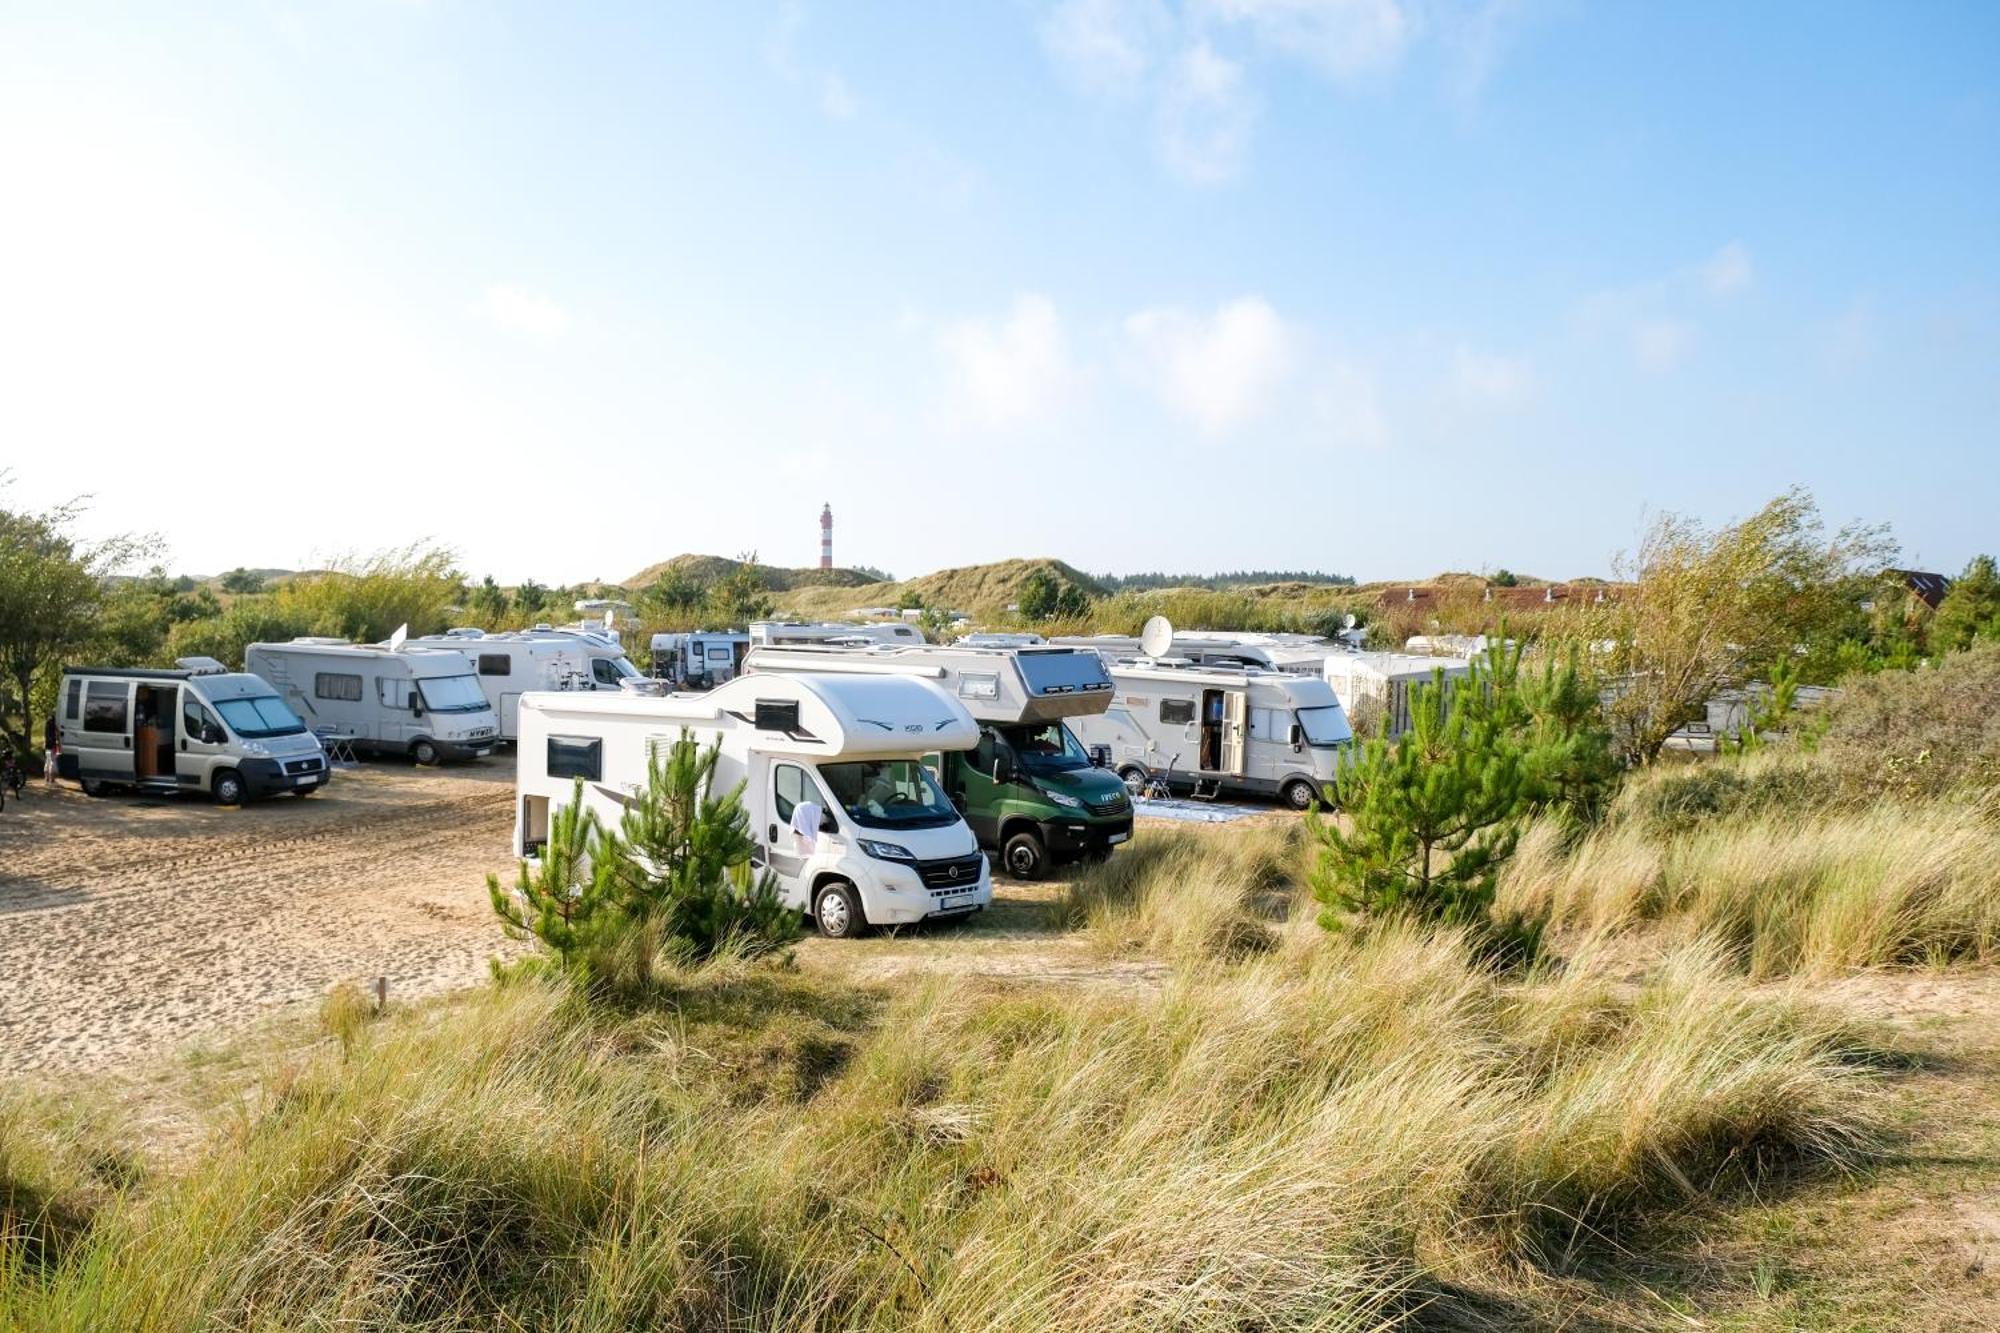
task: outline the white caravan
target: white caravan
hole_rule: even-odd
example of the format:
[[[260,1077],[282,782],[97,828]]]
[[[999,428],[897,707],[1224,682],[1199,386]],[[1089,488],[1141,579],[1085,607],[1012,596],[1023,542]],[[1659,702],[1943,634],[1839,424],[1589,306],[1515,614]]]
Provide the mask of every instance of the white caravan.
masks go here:
[[[607,685],[593,675],[593,665],[604,658],[591,659],[580,640],[566,636],[454,631],[448,634],[404,640],[404,647],[458,652],[471,662],[481,691],[497,717],[499,740],[514,741],[518,734],[517,716],[519,699],[524,692],[617,688],[623,677],[615,674]],[[630,667],[620,655],[616,661]]]
[[[888,644],[920,645],[929,641],[918,626],[904,622],[865,622],[853,623],[825,622],[759,621],[748,626],[751,646],[803,646],[815,644],[853,645]]]
[[[750,635],[736,631],[697,631],[653,634],[650,640],[652,677],[668,682],[671,688],[698,691],[714,688],[742,673],[744,660],[750,645]]]
[[[498,741],[498,721],[463,651],[354,644],[327,638],[298,638],[289,642],[250,644],[245,651],[246,669],[269,683],[314,731],[341,737],[356,750],[408,755],[420,764],[487,756]]]
[[[1448,682],[1468,676],[1471,666],[1467,659],[1437,658],[1390,652],[1342,652],[1329,655],[1324,664],[1325,678],[1340,699],[1352,724],[1362,735],[1396,739],[1410,728],[1410,687],[1431,682],[1440,671]]]
[[[533,693],[522,700],[513,850],[517,857],[537,857],[546,845],[552,810],[568,805],[580,779],[583,801],[614,829],[633,795],[645,786],[651,754],[677,741],[684,729],[700,744],[720,743],[715,781],[723,791],[742,783],[757,846],[753,862],[775,873],[785,902],[811,916],[822,934],[838,939],[878,926],[960,916],[986,908],[992,895],[989,869],[972,832],[921,760],[926,752],[967,750],[977,744],[980,730],[966,709],[933,683],[904,676],[794,675],[740,677],[704,695]],[[792,827],[798,808],[808,801],[822,810],[817,832],[804,836]]]
[[[822,647],[753,649],[747,664],[752,673],[775,672],[904,674],[934,680],[960,701],[981,725],[981,740],[975,750],[935,756],[938,776],[983,846],[1000,854],[1002,864],[1015,878],[1038,879],[1053,865],[1083,859],[1102,860],[1132,834],[1132,806],[1122,783],[1085,749],[1064,721],[1103,712],[1110,704],[1114,686],[1101,656],[1088,650],[1057,647],[922,646],[861,649]]]
[[[1308,807],[1334,777],[1352,733],[1338,697],[1323,679],[1240,667],[1200,666],[1182,660],[1142,658],[1107,662],[1116,688],[1114,700],[1105,714],[1074,719],[1073,728],[1086,745],[1110,746],[1111,762],[1130,787],[1141,787],[1155,777],[1204,799],[1231,792],[1278,797],[1298,810]]]

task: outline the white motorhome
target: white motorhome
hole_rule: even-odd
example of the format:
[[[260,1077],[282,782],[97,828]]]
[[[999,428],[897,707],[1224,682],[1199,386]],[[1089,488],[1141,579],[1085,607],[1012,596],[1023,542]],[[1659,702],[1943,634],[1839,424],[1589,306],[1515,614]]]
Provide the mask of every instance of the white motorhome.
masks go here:
[[[514,636],[567,644],[585,660],[587,674],[596,689],[620,689],[625,680],[640,677],[643,673],[633,664],[616,636],[605,632],[571,627],[552,627],[545,623],[511,632]]]
[[[1334,778],[1352,733],[1338,697],[1323,679],[1241,667],[1196,665],[1183,659],[1106,659],[1116,688],[1114,701],[1104,714],[1074,719],[1073,728],[1086,745],[1110,746],[1111,762],[1130,787],[1140,788],[1155,778],[1204,799],[1230,793],[1276,796],[1297,809],[1307,808]]]
[[[426,766],[447,759],[468,759],[487,756],[498,741],[498,720],[467,657],[459,650],[363,645],[327,638],[298,638],[289,642],[250,644],[245,651],[246,669],[269,683],[314,730],[338,735],[357,751],[406,755]]]
[[[698,691],[711,689],[741,674],[745,657],[750,647],[750,635],[737,631],[697,631],[653,634],[650,640],[652,677],[669,682],[671,688]]]
[[[625,676],[616,673],[616,665],[631,666],[620,654],[616,659],[592,658],[581,641],[570,636],[452,631],[448,634],[404,640],[404,647],[459,652],[471,663],[481,690],[498,720],[498,738],[503,741],[514,741],[518,734],[518,701],[522,694],[533,691],[615,689]],[[610,663],[605,670],[613,683],[607,684],[592,672],[599,661]]]
[[[991,903],[991,874],[972,832],[922,761],[924,753],[970,749],[980,734],[968,711],[934,683],[907,676],[827,675],[743,676],[702,695],[533,693],[522,700],[513,852],[535,858],[546,845],[551,813],[569,803],[580,779],[583,801],[613,828],[633,795],[645,785],[651,755],[682,736],[720,747],[715,781],[725,790],[741,783],[758,846],[753,861],[776,876],[785,901],[810,916],[822,934],[838,939],[877,926],[959,917]],[[809,801],[823,811],[816,834],[803,835],[792,827],[799,807]]]
[[[1236,666],[1308,676],[1321,676],[1326,657],[1337,649],[1325,640],[1305,634],[1175,630],[1171,640],[1171,656],[1204,666]],[[1061,636],[1054,643],[1092,647],[1114,659],[1147,655],[1141,638],[1111,635]]]
[[[929,642],[920,627],[906,622],[829,622],[759,621],[748,626],[751,646],[802,646],[814,644],[865,645],[879,643],[917,645]]]
[[[1103,712],[1110,704],[1114,686],[1101,656],[1088,650],[1056,647],[920,646],[845,649],[827,646],[753,649],[746,663],[750,672],[902,674],[935,681],[964,705],[981,727],[980,744],[971,751],[935,755],[938,777],[984,847],[1000,854],[1002,865],[1018,879],[1039,879],[1051,866],[1080,859],[1103,859],[1132,834],[1132,805],[1120,780],[1095,761],[1064,721]]]
[[[204,792],[225,806],[284,791],[308,796],[327,782],[330,770],[320,742],[265,681],[252,674],[232,672],[211,658],[182,658],[175,669],[72,667],[64,670],[56,707],[60,735],[59,776],[78,782],[89,796],[119,787],[148,792]]]

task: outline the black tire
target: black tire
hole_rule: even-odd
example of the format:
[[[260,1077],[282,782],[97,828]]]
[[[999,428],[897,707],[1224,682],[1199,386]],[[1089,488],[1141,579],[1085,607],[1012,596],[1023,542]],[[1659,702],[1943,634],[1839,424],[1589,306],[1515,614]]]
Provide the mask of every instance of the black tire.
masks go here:
[[[244,784],[240,775],[234,770],[225,769],[218,772],[212,780],[212,795],[217,804],[225,806],[237,806],[243,803],[245,792]]]
[[[1002,865],[1011,877],[1024,881],[1035,881],[1046,877],[1049,867],[1049,855],[1039,835],[1031,831],[1023,831],[1007,839],[1002,852]]]
[[[1280,795],[1290,807],[1299,811],[1304,811],[1311,807],[1320,796],[1315,784],[1305,779],[1294,779],[1285,783]]]
[[[108,795],[108,788],[106,784],[98,779],[85,778],[78,781],[84,795],[94,798],[101,798]]]
[[[866,932],[867,924],[858,896],[846,881],[833,880],[823,885],[815,892],[813,903],[813,917],[820,936],[830,939],[853,939]]]
[[[428,767],[437,765],[439,761],[439,753],[435,744],[427,738],[413,742],[410,753],[415,763],[420,766]]]

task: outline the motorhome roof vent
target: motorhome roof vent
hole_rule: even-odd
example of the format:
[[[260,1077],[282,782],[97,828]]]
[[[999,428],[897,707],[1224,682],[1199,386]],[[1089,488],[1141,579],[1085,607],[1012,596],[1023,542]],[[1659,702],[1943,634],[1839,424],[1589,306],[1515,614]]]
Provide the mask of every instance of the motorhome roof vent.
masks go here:
[[[343,638],[328,636],[302,636],[293,638],[292,643],[300,645],[317,646],[349,646],[349,640]]]
[[[457,627],[446,630],[446,637],[454,638],[475,639],[487,637],[486,632],[482,629],[474,627]]]
[[[788,733],[800,731],[799,703],[794,700],[757,699],[755,703],[754,724],[756,730]]]
[[[176,659],[176,666],[187,671],[192,675],[204,675],[227,674],[228,669],[223,663],[212,657],[206,656],[189,656]]]

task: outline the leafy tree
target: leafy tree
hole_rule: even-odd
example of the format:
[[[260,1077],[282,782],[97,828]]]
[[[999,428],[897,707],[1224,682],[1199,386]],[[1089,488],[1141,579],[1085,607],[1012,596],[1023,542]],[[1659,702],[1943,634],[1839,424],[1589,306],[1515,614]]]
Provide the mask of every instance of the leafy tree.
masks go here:
[[[1307,822],[1322,849],[1311,881],[1325,927],[1337,929],[1348,915],[1409,915],[1424,920],[1486,929],[1499,872],[1516,847],[1534,779],[1521,744],[1501,710],[1490,706],[1490,670],[1476,663],[1470,676],[1448,687],[1442,672],[1410,691],[1410,728],[1394,743],[1371,740],[1341,770],[1333,793],[1352,830],[1310,812]]]
[[[167,661],[189,656],[209,656],[234,669],[242,669],[246,645],[256,642],[281,642],[311,632],[311,624],[266,596],[240,599],[216,617],[176,623],[169,628],[161,657]]]
[[[291,580],[273,595],[274,606],[289,617],[307,624],[311,633],[345,637],[360,641],[381,641],[405,624],[412,635],[439,633],[450,626],[450,613],[462,595],[462,577],[455,567],[455,556],[447,549],[414,545],[361,559],[351,559],[322,574]]]
[[[227,572],[220,578],[220,587],[225,592],[241,595],[252,595],[264,592],[266,587],[265,580],[256,572],[243,567],[238,567]]]
[[[1993,557],[1982,554],[1974,558],[1952,586],[1938,608],[1930,626],[1930,642],[1934,651],[1941,653],[1969,648],[1976,639],[2000,639],[2000,576]]]
[[[1707,701],[1721,691],[1743,685],[1845,617],[1855,574],[1877,570],[1894,554],[1894,544],[1880,528],[1850,526],[1828,537],[1811,495],[1796,489],[1779,496],[1750,518],[1712,532],[1685,516],[1663,515],[1652,525],[1629,569],[1636,587],[1576,623],[1584,638],[1610,645],[1610,664],[1620,677],[1610,713],[1617,744],[1629,763],[1651,764],[1673,731],[1703,715]]]
[[[739,556],[737,566],[709,587],[706,598],[710,615],[720,626],[746,626],[753,621],[770,618],[774,607],[754,551]]]
[[[924,610],[925,604],[920,593],[912,589],[903,592],[898,599],[896,606],[898,610]]]
[[[1056,577],[1046,570],[1037,569],[1025,580],[1018,601],[1019,614],[1031,621],[1080,618],[1091,613],[1089,594],[1070,580]]]
[[[1511,588],[1518,586],[1519,582],[1518,576],[1504,567],[1494,572],[1489,581],[1494,586]]]
[[[502,629],[506,624],[513,603],[505,589],[501,588],[490,574],[466,595],[465,604],[469,618],[478,623],[480,627],[492,630]]]
[[[139,544],[122,538],[91,546],[79,544],[66,532],[78,509],[73,503],[36,514],[0,509],[0,739],[25,755],[40,747],[39,720],[52,710],[62,664],[94,648],[98,640],[106,574],[131,556]]]

